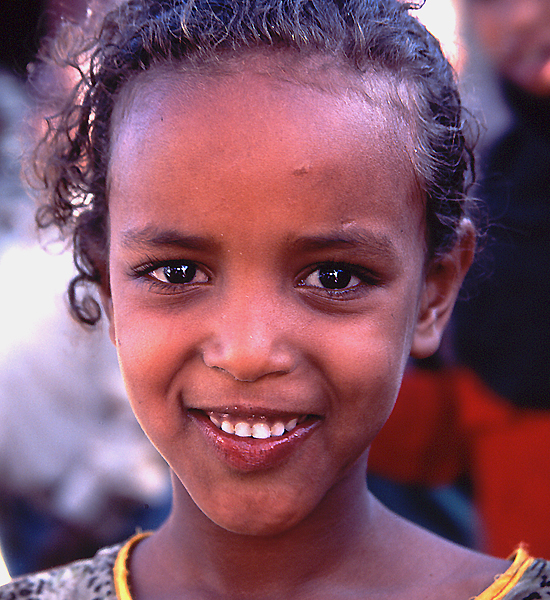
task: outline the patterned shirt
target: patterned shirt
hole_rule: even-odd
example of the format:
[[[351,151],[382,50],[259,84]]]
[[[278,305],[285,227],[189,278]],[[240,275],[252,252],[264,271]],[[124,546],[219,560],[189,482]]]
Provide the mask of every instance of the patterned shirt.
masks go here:
[[[65,566],[40,573],[15,579],[0,589],[0,600],[132,600],[128,586],[126,562],[130,551],[135,544],[147,534],[139,534],[126,543],[103,549],[90,559],[78,561]],[[550,562],[544,560],[531,558],[523,549],[519,549],[510,568],[488,588],[474,600],[550,600]]]

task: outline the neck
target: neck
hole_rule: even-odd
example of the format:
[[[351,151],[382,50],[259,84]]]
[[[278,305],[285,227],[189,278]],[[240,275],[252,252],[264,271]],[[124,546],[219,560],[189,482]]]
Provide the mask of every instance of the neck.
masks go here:
[[[301,589],[305,593],[312,593],[312,581],[330,590],[327,580],[345,576],[344,572],[360,559],[363,566],[376,563],[374,555],[381,544],[376,542],[378,505],[367,491],[363,468],[352,471],[329,492],[318,507],[297,526],[274,536],[256,536],[236,534],[221,528],[208,519],[197,507],[179,482],[174,482],[174,504],[172,513],[166,524],[150,538],[138,545],[130,568],[136,599],[171,597],[192,585],[200,596],[206,592],[228,598],[235,597],[251,599],[277,597],[298,597]],[[138,576],[145,568],[148,574],[147,584]],[[157,577],[151,580],[150,573],[156,573]]]

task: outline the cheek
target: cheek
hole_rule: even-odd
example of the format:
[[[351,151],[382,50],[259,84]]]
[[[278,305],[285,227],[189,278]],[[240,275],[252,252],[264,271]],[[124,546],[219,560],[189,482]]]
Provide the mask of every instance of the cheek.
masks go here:
[[[176,423],[177,419],[170,419],[180,411],[176,398],[172,399],[170,395],[171,385],[182,364],[182,354],[185,350],[186,330],[179,327],[178,319],[167,316],[161,318],[151,311],[142,310],[124,301],[118,302],[115,294],[113,303],[114,311],[114,326],[117,352],[122,373],[130,402],[138,420],[149,436],[154,438],[154,431],[158,428],[166,429],[167,423]]]
[[[419,295],[418,282],[412,279],[388,293],[388,301],[384,305],[384,310],[379,310],[373,315],[369,315],[345,326],[340,322],[335,322],[332,329],[326,329],[324,339],[316,339],[316,347],[323,348],[325,364],[330,366],[333,381],[337,381],[340,391],[345,397],[345,403],[335,403],[336,409],[350,415],[366,430],[374,431],[375,435],[388,418],[399,392],[404,371],[408,361],[418,310]],[[332,343],[336,339],[340,340],[340,344]]]
[[[148,294],[143,290],[125,282],[112,278],[112,301],[114,332],[118,354],[123,373],[127,373],[127,380],[129,385],[140,387],[144,386],[157,387],[168,377],[174,362],[178,360],[175,350],[184,344],[189,327],[182,326],[176,312],[150,305],[142,298]]]
[[[322,349],[322,358],[331,382],[338,388],[338,392],[343,397],[343,401],[334,403],[333,410],[346,414],[354,414],[353,418],[362,422],[362,426],[378,428],[384,423],[391,410],[399,390],[403,373],[409,354],[409,341],[402,328],[390,318],[386,323],[359,323],[357,327],[347,328],[336,326],[334,331],[327,330],[324,339],[319,339],[317,347]],[[338,336],[343,342],[335,345],[329,341]]]
[[[121,319],[115,319],[115,324],[117,343],[117,350],[122,371],[126,384],[130,391],[142,391],[153,390],[159,387],[164,380],[168,369],[168,361],[165,359],[171,355],[166,352],[166,341],[164,336],[151,335],[152,326],[148,326],[147,318],[134,321],[126,317]],[[162,344],[158,343],[163,339]]]
[[[153,445],[169,464],[171,452],[179,446],[182,436],[184,436],[190,425],[184,414],[180,397],[177,393],[171,393],[171,384],[178,369],[178,360],[168,347],[156,345],[154,341],[127,330],[122,331],[117,349],[121,371],[132,410],[140,426]]]

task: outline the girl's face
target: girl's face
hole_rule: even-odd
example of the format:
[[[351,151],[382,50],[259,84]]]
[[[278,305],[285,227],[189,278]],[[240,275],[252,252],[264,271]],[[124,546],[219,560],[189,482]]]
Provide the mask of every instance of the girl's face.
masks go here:
[[[339,487],[355,480],[363,489],[367,449],[392,409],[412,344],[425,354],[433,333],[439,338],[439,321],[431,322],[430,284],[425,277],[425,230],[422,203],[415,195],[410,135],[381,99],[368,103],[357,95],[328,92],[246,71],[223,78],[158,72],[127,93],[115,122],[109,180],[111,297],[106,302],[130,401],[141,425],[199,508],[214,522],[234,532],[271,535],[302,521]]]

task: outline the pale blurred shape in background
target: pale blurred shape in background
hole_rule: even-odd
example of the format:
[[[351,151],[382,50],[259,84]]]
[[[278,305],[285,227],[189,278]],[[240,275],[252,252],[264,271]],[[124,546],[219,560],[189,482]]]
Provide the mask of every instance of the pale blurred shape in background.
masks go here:
[[[0,550],[0,586],[10,581],[10,577],[1,553],[1,548]]]
[[[440,40],[446,56],[457,70],[460,69],[463,59],[463,54],[461,50],[459,25],[457,0],[426,0],[425,4],[417,12],[417,16],[433,35]]]

